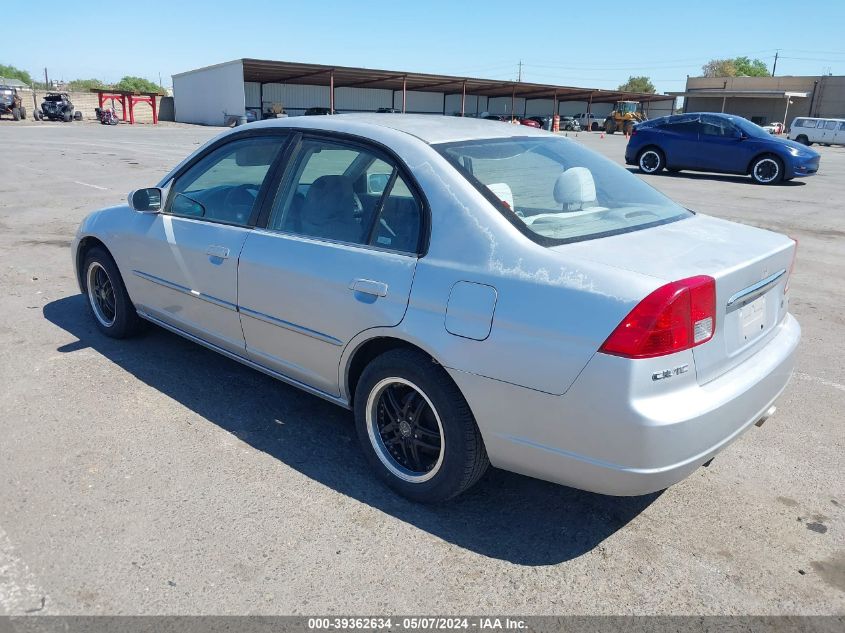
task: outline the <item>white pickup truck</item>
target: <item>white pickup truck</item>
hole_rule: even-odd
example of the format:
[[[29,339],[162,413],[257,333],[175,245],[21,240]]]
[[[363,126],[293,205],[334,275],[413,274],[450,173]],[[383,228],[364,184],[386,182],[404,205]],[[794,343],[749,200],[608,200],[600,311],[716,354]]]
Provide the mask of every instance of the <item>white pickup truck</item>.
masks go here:
[[[582,130],[598,131],[604,129],[604,123],[605,117],[601,117],[591,113],[579,113],[572,115],[579,123]]]

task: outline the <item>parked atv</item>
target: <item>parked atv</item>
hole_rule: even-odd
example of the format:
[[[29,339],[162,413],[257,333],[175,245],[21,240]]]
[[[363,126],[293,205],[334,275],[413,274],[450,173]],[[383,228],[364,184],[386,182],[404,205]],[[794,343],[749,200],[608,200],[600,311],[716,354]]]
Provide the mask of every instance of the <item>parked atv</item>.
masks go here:
[[[35,115],[36,120],[50,119],[48,120],[70,122],[71,120],[82,121],[82,113],[78,111],[74,113],[74,107],[69,98],[68,93],[49,93],[45,96],[41,106],[41,110],[36,110]]]
[[[26,110],[23,106],[21,97],[13,86],[0,85],[0,116],[6,114],[10,115],[16,121],[21,120],[26,118]]]
[[[119,122],[116,112],[114,108],[95,108],[95,115],[102,125],[117,125]]]

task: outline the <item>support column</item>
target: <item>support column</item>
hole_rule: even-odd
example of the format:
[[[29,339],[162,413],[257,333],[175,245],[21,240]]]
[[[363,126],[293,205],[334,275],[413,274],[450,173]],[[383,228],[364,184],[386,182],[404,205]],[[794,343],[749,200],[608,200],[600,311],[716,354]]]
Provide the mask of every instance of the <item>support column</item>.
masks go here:
[[[462,85],[461,106],[461,116],[464,117],[465,115],[465,111],[466,89],[466,81],[464,81]]]
[[[333,69],[330,73],[330,114],[335,114],[334,102],[335,104],[334,76],[334,72]]]
[[[513,121],[515,117],[515,83],[512,88],[512,92],[511,113],[511,121]]]
[[[403,76],[402,99],[402,114],[406,113],[407,93],[407,88],[406,84],[407,82],[407,78]]]
[[[726,96],[723,96],[721,110],[722,113],[724,113],[726,104]]]

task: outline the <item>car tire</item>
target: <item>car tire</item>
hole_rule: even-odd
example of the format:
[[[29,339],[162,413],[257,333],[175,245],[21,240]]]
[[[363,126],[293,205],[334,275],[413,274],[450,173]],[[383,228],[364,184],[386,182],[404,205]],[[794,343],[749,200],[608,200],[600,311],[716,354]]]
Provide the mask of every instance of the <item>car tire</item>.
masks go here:
[[[42,120],[42,116],[39,110],[36,109],[33,114],[33,118],[37,121],[41,121]]]
[[[802,134],[802,135],[797,136],[795,140],[800,143],[806,146],[809,146],[810,144],[809,140],[807,136]]]
[[[73,120],[76,121],[82,121],[83,119],[83,115],[81,111],[75,111],[73,115]]]
[[[768,154],[756,158],[752,163],[750,170],[750,174],[755,183],[763,185],[769,185],[776,184],[782,181],[784,176],[784,167],[782,161],[774,155]]]
[[[117,266],[108,252],[101,248],[95,246],[86,254],[82,271],[84,291],[96,325],[100,331],[112,338],[121,339],[134,335],[141,329],[142,323],[128,294]]]
[[[20,109],[16,107],[15,107],[13,108],[12,109],[12,116],[14,121],[18,121],[21,120],[21,116]]]
[[[62,120],[65,122],[69,122],[72,120],[72,116],[70,112],[66,111],[62,113]]]
[[[662,151],[655,147],[645,147],[639,154],[637,158],[637,164],[640,171],[647,174],[656,174],[663,170],[665,166],[665,157]]]
[[[27,112],[25,107],[21,107],[20,110],[20,116],[23,121],[24,119],[25,121]]]
[[[400,494],[414,501],[425,503],[441,502],[459,495],[478,481],[488,467],[489,462],[482,438],[466,400],[443,368],[421,351],[409,349],[396,349],[385,353],[373,360],[364,370],[355,388],[354,409],[357,434],[368,462],[386,484]]]

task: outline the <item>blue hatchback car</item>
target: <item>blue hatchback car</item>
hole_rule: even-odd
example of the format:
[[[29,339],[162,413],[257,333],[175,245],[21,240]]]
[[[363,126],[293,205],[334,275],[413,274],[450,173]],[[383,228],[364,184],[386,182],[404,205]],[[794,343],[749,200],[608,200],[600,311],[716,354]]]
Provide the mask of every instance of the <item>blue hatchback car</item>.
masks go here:
[[[820,157],[818,153],[797,142],[774,137],[757,125],[739,116],[716,113],[687,113],[648,120],[635,126],[626,149],[625,158],[627,164],[638,166],[642,173],[653,174],[666,169],[671,172],[687,170],[750,175],[758,184],[774,184],[797,177],[812,175],[818,171]]]

